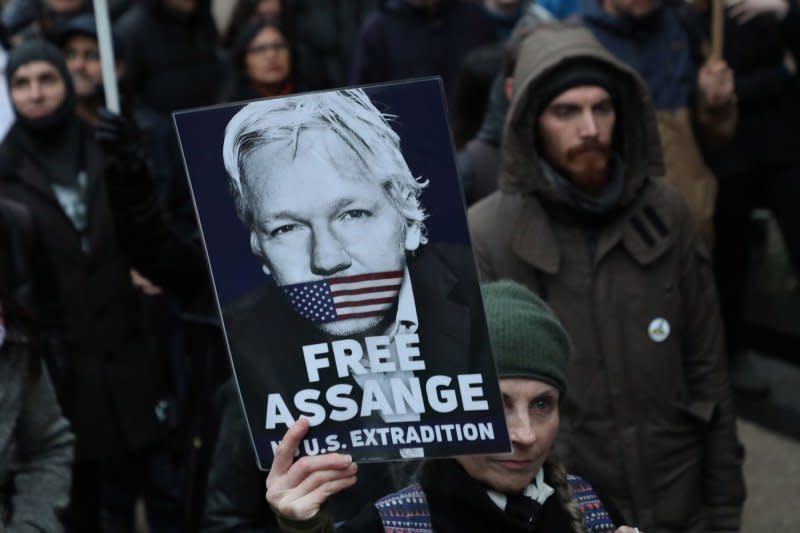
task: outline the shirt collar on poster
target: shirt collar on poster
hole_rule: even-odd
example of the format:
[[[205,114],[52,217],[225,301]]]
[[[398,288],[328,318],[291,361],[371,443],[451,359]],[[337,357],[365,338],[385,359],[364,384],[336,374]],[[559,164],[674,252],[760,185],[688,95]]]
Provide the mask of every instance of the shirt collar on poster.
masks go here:
[[[393,340],[396,335],[401,334],[409,334],[416,333],[418,329],[418,319],[414,296],[409,272],[407,267],[404,268],[404,274],[398,297],[398,303],[396,317],[394,323],[387,332],[387,335]]]

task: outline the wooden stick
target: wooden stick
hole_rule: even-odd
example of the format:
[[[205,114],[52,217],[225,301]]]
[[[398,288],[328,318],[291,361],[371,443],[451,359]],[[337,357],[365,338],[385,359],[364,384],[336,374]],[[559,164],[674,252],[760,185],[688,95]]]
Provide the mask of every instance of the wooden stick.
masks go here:
[[[724,36],[724,0],[712,0],[712,10],[711,47],[710,60],[721,60],[723,56]]]
[[[119,96],[116,75],[115,62],[110,20],[108,8],[106,0],[93,0],[95,20],[96,24],[99,50],[100,51],[102,76],[106,107],[113,112],[119,114],[120,112]]]

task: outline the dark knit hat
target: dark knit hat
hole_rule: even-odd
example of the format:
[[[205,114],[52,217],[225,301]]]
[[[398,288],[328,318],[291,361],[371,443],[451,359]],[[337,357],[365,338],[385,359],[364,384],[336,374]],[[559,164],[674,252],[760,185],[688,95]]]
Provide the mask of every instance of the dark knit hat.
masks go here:
[[[580,58],[560,64],[549,73],[545,75],[544,79],[539,83],[536,89],[540,104],[540,110],[547,106],[550,102],[562,93],[572,88],[582,86],[594,86],[603,88],[608,92],[617,108],[619,99],[619,90],[609,66],[592,59]]]
[[[63,48],[69,38],[75,35],[80,35],[92,38],[98,40],[98,34],[95,19],[93,13],[83,13],[70,18],[63,24],[58,35],[57,44]],[[111,37],[116,61],[119,61],[123,52],[121,47],[121,43],[116,33],[112,27]]]
[[[485,284],[481,286],[488,329],[499,378],[516,377],[536,379],[551,384],[564,394],[566,390],[566,376],[571,347],[571,343],[563,327],[547,305],[535,294],[517,282],[505,280]]]
[[[20,43],[11,50],[8,55],[5,74],[8,85],[11,87],[14,74],[21,66],[34,61],[44,61],[53,65],[61,76],[66,88],[66,94],[64,102],[49,116],[33,119],[21,116],[14,107],[18,122],[28,129],[44,130],[65,124],[74,114],[75,96],[71,75],[61,52],[55,45],[41,38],[34,38]]]
[[[67,85],[71,88],[71,77],[61,51],[53,44],[41,38],[35,38],[21,42],[9,52],[6,65],[6,78],[10,85],[13,75],[20,66],[33,61],[45,61],[54,65],[61,75]]]

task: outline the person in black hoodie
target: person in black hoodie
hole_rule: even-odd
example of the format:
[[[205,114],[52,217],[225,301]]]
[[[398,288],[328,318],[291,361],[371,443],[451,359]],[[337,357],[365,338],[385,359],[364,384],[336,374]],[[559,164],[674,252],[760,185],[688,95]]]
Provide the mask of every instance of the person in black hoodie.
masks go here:
[[[135,94],[146,104],[166,116],[175,110],[217,103],[220,95],[223,67],[216,45],[217,33],[211,14],[209,0],[144,0],[135,5],[116,22],[115,27],[125,51],[126,78]]]
[[[11,0],[3,7],[2,22],[5,31],[12,42],[19,42],[28,38],[41,37],[50,40],[57,38],[59,32],[64,23],[70,18],[78,14],[91,11],[91,0],[29,0],[15,1]]]
[[[150,337],[142,325],[140,303],[130,281],[130,266],[113,229],[104,179],[109,160],[94,140],[90,128],[75,115],[75,96],[67,66],[58,48],[42,40],[21,42],[9,55],[6,73],[17,120],[1,146],[0,195],[23,203],[30,211],[43,239],[44,252],[54,273],[57,289],[50,296],[58,305],[58,315],[52,317],[64,356],[64,368],[56,385],[60,402],[76,433],[76,461],[71,505],[68,516],[69,528],[82,532],[100,531],[101,508],[107,527],[129,528],[133,505],[147,474],[158,468],[161,472],[156,489],[146,493],[151,529],[158,530],[159,520],[168,527],[177,506],[180,491],[176,479],[163,476],[165,458],[160,446],[163,427],[155,409],[166,393],[166,368],[150,345]]]
[[[367,16],[379,6],[378,0],[326,0],[322,3],[318,0],[286,0],[285,4],[290,40],[296,44],[293,77],[296,83],[307,90],[329,89],[347,85],[352,59],[352,53],[361,25]]]
[[[496,36],[493,22],[480,6],[460,0],[389,0],[380,12],[375,13],[366,19],[355,46],[350,80],[352,84],[383,82],[413,77],[440,75],[451,104],[453,100],[455,87],[460,65],[464,55],[472,49],[496,41]]]
[[[154,111],[156,116],[148,118],[151,138],[160,140],[161,150],[168,151],[167,157],[159,156],[165,162],[160,166],[173,174],[162,180],[160,199],[181,233],[187,237],[198,233],[191,197],[183,175],[182,159],[172,125],[171,112],[182,109],[216,104],[220,100],[225,70],[217,45],[217,31],[210,11],[210,0],[142,0],[120,17],[113,26],[124,52],[125,75],[122,80],[140,103]]]

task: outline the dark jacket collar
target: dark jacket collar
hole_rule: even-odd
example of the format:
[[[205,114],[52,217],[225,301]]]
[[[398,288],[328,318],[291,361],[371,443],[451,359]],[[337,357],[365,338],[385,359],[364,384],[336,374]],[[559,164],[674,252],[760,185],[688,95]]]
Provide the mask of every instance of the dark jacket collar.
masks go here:
[[[625,207],[609,223],[593,228],[597,233],[597,243],[593,263],[598,264],[615,246],[622,244],[635,261],[642,265],[649,264],[662,255],[674,245],[678,222],[667,206],[669,204],[650,192],[655,188],[646,184],[641,195],[642,200]],[[582,225],[576,214],[563,206],[546,206],[533,195],[524,195],[519,215],[512,230],[511,245],[513,253],[539,271],[548,274],[555,274],[560,271],[562,256],[561,247],[566,244],[559,242],[554,232],[553,224]],[[535,241],[536,247],[530,246]]]

